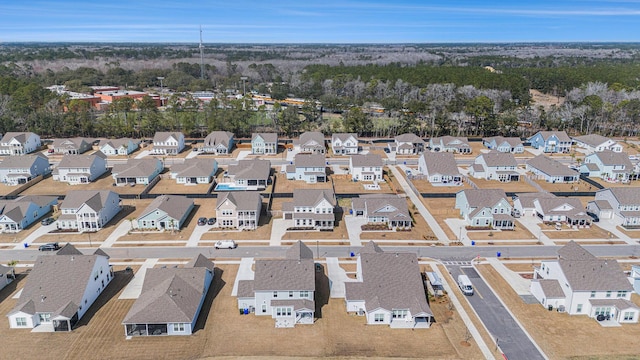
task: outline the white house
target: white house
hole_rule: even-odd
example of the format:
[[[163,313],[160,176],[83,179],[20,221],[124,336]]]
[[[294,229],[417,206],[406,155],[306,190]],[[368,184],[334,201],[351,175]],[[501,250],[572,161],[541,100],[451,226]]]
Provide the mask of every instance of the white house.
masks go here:
[[[528,140],[533,148],[537,149],[541,149],[546,153],[570,153],[573,142],[565,131],[539,131]]]
[[[308,183],[327,182],[326,169],[326,160],[324,154],[297,154],[294,158],[293,164],[287,165],[286,168],[286,177],[290,180],[303,180]]]
[[[63,157],[58,166],[53,172],[53,180],[58,181],[65,182],[72,185],[85,184],[93,181],[103,175],[107,170],[107,164],[106,157],[102,152],[98,151],[89,155],[74,155],[68,154]]]
[[[526,167],[527,171],[531,172],[535,178],[552,183],[573,183],[579,181],[579,173],[576,171],[561,163],[542,154],[526,161]]]
[[[534,203],[536,200],[546,198],[555,198],[555,195],[548,192],[538,192],[534,193],[517,193],[513,201],[513,209],[518,212],[521,216],[526,217],[537,216],[536,207]]]
[[[432,151],[439,152],[449,152],[465,154],[470,154],[472,151],[471,147],[468,142],[468,138],[464,137],[443,136],[429,139],[429,146]]]
[[[284,259],[256,259],[254,267],[254,278],[250,280],[238,280],[237,293],[238,308],[246,313],[253,313],[258,316],[271,316],[275,321],[275,328],[293,327],[297,324],[313,324],[316,310],[315,298],[316,282],[316,271],[312,252],[302,241],[297,241],[287,251]]]
[[[496,180],[502,182],[520,181],[520,175],[517,171],[517,162],[514,156],[511,152],[500,152],[496,150],[492,150],[488,153],[484,153],[479,155],[475,158],[474,163],[469,169],[469,174],[475,178],[490,180]]]
[[[462,181],[462,177],[458,169],[453,153],[445,152],[436,153],[432,152],[426,152],[421,155],[418,161],[418,172],[423,175],[428,177],[428,182],[435,184],[460,184]]]
[[[181,267],[147,268],[145,274],[141,292],[122,322],[125,330],[125,336],[189,335],[193,333],[198,318],[214,276],[214,264],[201,254]]]
[[[47,214],[52,210],[52,207],[58,203],[56,196],[48,196],[30,195],[21,197],[11,200],[0,200],[0,231],[4,233],[15,233],[21,231]]]
[[[623,148],[621,144],[609,138],[596,134],[587,135],[575,137],[572,138],[575,142],[576,146],[583,148],[589,153],[600,152],[605,150],[609,150],[615,152],[622,152]]]
[[[57,222],[57,228],[65,230],[75,230],[79,232],[94,232],[101,229],[121,210],[119,195],[115,192],[104,190],[99,191],[89,190],[71,190],[67,194],[60,207],[61,214]]]
[[[406,199],[393,194],[374,194],[372,195],[361,195],[357,198],[352,198],[352,207],[351,211],[353,215],[357,217],[361,216],[367,219],[369,224],[386,224],[389,229],[411,229],[412,225],[412,218],[409,212]]]
[[[180,132],[156,132],[153,139],[153,146],[152,153],[156,155],[176,155],[184,149],[185,145],[185,141],[184,134]]]
[[[384,164],[381,156],[377,154],[371,154],[361,155],[355,154],[357,155],[351,155],[349,161],[349,170],[353,181],[383,181],[383,166]]]
[[[534,268],[534,277],[531,283],[530,291],[545,308],[554,309],[561,309],[571,315],[586,315],[599,321],[610,320],[619,323],[638,323],[640,309],[631,300],[632,286],[625,276],[617,261],[613,259],[599,259],[571,240],[567,245],[558,250],[558,259],[542,261],[540,267]]]
[[[224,176],[229,179],[229,181],[238,186],[245,186],[247,190],[260,190],[265,189],[269,182],[269,178],[271,174],[271,163],[269,160],[257,159],[252,159],[250,160],[238,160],[237,164],[234,165],[230,164]]]
[[[282,204],[283,218],[293,220],[295,227],[299,227],[308,229],[323,230],[333,229],[335,222],[335,216],[334,209],[336,205],[335,195],[332,189],[293,189],[293,202],[286,202]]]
[[[93,139],[79,137],[69,138],[55,139],[51,146],[53,150],[56,154],[75,155],[82,154],[92,149]]]
[[[612,188],[597,190],[595,197],[595,201],[606,201],[612,209],[614,216],[614,220],[623,227],[632,229],[640,227],[640,187],[612,187]]]
[[[20,185],[25,184],[34,178],[40,175],[44,175],[50,172],[50,164],[48,158],[42,154],[39,153],[20,156],[13,156],[5,157],[0,166],[0,182],[7,185]]]
[[[483,145],[489,149],[495,150],[501,152],[507,152],[515,154],[520,154],[524,152],[524,147],[522,142],[520,138],[516,137],[511,137],[493,136],[495,137],[483,138]]]
[[[115,163],[112,169],[112,176],[116,185],[120,186],[141,184],[139,185],[147,185],[163,171],[164,167],[160,159],[154,158],[144,158],[142,159],[129,159],[124,163]]]
[[[244,230],[254,230],[258,227],[262,206],[262,199],[260,194],[255,192],[247,192],[240,191],[236,192],[226,192],[218,194],[215,211],[216,211],[216,226],[224,228],[232,228]]]
[[[371,325],[387,325],[393,328],[416,329],[423,328],[429,328],[433,318],[433,314],[428,304],[418,262],[417,255],[413,252],[385,252],[371,240],[361,249],[357,259],[356,282],[345,282],[345,296],[347,312],[366,317],[366,324]]]
[[[358,141],[357,134],[353,133],[333,133],[331,141],[331,145],[333,154],[338,155],[352,155],[358,153]]]
[[[459,191],[456,195],[455,208],[460,210],[461,217],[466,220],[470,227],[489,228],[504,230],[511,230],[514,228],[515,220],[512,216],[512,207],[507,199],[505,192],[500,189],[468,189]]]
[[[71,331],[75,325],[83,316],[108,285],[113,278],[112,268],[109,264],[108,257],[100,254],[101,250],[93,255],[84,255],[69,244],[63,253],[62,249],[55,255],[46,255],[38,256],[29,275],[13,310],[7,314],[10,328],[26,329],[38,327],[43,331]]]
[[[570,198],[550,196],[543,196],[532,201],[535,209],[535,213],[543,222],[552,223],[559,222],[564,223],[575,228],[581,228],[591,226],[592,219],[586,212],[586,210],[578,198]]]
[[[320,132],[306,132],[301,134],[297,142],[294,142],[294,147],[298,149],[301,153],[320,154],[325,154],[326,151],[324,135]]]
[[[100,141],[99,146],[99,150],[103,153],[108,156],[125,156],[130,154],[136,151],[139,147],[140,141],[128,138],[120,138],[118,139],[104,139]]]
[[[1,290],[15,280],[15,271],[14,267],[10,266],[5,266],[0,264],[0,290]]]
[[[176,183],[185,185],[206,184],[210,183],[214,180],[218,167],[218,162],[214,159],[208,159],[204,158],[200,159],[194,158],[187,159],[181,164],[176,164],[172,165],[169,171],[170,177],[176,180]]]
[[[251,146],[252,154],[257,155],[273,155],[277,154],[278,148],[278,133],[252,133]]]
[[[194,201],[186,196],[172,195],[161,195],[153,200],[138,217],[134,223],[136,228],[141,229],[170,230],[178,230],[185,225],[186,220],[194,207]]]
[[[425,143],[423,139],[412,133],[406,133],[394,137],[394,142],[388,144],[389,151],[395,151],[399,155],[413,155],[418,154],[424,151]]]
[[[217,155],[226,154],[230,154],[234,144],[234,134],[230,132],[226,131],[213,131],[206,137],[202,146],[202,150],[204,153],[219,154]]]
[[[0,155],[24,155],[35,151],[41,147],[41,140],[39,136],[31,132],[7,132],[0,141]]]
[[[586,156],[583,163],[580,167],[580,173],[586,174],[590,177],[600,178],[608,182],[626,182],[637,179],[638,175],[634,173],[634,167],[629,159],[628,155],[624,152],[616,152],[606,149],[599,152],[595,152]]]

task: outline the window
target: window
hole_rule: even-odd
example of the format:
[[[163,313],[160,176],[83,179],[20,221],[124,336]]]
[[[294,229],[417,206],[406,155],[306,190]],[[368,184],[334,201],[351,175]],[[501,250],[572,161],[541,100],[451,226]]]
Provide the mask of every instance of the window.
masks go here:
[[[590,297],[593,298],[596,296],[596,291],[591,291]]]
[[[374,322],[376,323],[380,323],[384,322],[384,314],[375,314],[374,317]]]
[[[624,318],[623,316],[624,321],[630,321],[634,320],[634,312],[624,312]]]
[[[184,323],[174,323],[173,326],[173,331],[176,332],[184,332],[185,330],[185,328]]]
[[[623,298],[627,296],[626,295],[627,291],[618,291],[617,293],[617,297],[619,298]]]
[[[611,291],[607,291],[606,294],[606,298],[610,298],[611,296],[612,291],[611,293]]]
[[[293,291],[289,291],[289,298],[293,298],[294,294],[294,292]]]
[[[273,298],[277,298],[278,297],[278,293],[279,292],[275,291],[273,293]]]
[[[576,312],[579,313],[583,312],[582,311],[582,304],[577,304]]]
[[[392,318],[396,319],[398,318],[403,319],[407,317],[408,313],[408,311],[406,310],[393,310],[392,313]]]
[[[17,317],[16,320],[16,326],[21,327],[25,327],[27,326],[27,322],[25,317]]]
[[[309,291],[300,291],[300,298],[308,298],[309,296]]]

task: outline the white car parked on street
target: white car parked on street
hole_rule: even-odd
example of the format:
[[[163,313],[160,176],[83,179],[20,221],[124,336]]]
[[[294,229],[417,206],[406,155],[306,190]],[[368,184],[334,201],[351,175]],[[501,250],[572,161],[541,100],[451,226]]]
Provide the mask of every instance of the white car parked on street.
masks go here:
[[[233,249],[237,247],[237,245],[235,241],[233,240],[218,240],[214,245],[215,249]]]

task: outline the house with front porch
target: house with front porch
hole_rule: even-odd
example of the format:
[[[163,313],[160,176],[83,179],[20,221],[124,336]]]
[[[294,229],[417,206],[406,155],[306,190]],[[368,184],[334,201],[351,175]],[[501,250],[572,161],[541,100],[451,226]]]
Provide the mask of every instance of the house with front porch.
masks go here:
[[[46,332],[71,331],[113,279],[113,272],[107,256],[102,255],[98,252],[92,255],[83,255],[77,250],[72,254],[66,255],[58,254],[38,256],[21,292],[14,308],[8,313],[9,327],[13,329],[32,329],[37,327],[39,332]]]
[[[294,147],[299,150],[300,153],[311,154],[320,154],[324,155],[326,151],[324,135],[320,132],[306,132],[301,134],[298,140],[294,142]]]
[[[331,145],[332,151],[334,155],[349,155],[358,154],[358,141],[357,134],[353,133],[332,133]]]
[[[147,185],[163,171],[164,167],[160,159],[154,158],[145,158],[141,159],[129,159],[124,163],[115,163],[112,169],[112,175],[114,182],[117,186],[134,185]]]
[[[223,228],[231,228],[243,230],[254,230],[258,227],[262,206],[262,198],[260,194],[256,192],[224,192],[218,194],[215,211],[216,211],[216,226]]]
[[[185,138],[183,133],[179,132],[157,132],[154,134],[153,143],[152,154],[157,155],[176,155],[184,149],[185,145]]]
[[[15,280],[15,270],[13,266],[5,266],[1,264],[0,265],[0,290],[1,290]]]
[[[133,304],[122,322],[127,337],[140,336],[190,335],[195,331],[195,326],[209,289],[214,277],[214,264],[205,255],[199,254],[182,267],[147,268],[145,274],[140,295]]]
[[[251,148],[252,154],[257,155],[273,155],[277,154],[278,150],[278,133],[253,133],[251,141]]]
[[[411,229],[412,225],[412,218],[409,212],[406,199],[393,194],[372,194],[370,195],[361,195],[357,198],[352,198],[352,214],[356,217],[362,217],[366,218],[369,224],[386,224],[388,228],[393,230],[400,229]]]
[[[332,189],[293,189],[293,202],[285,202],[282,206],[283,218],[293,220],[295,228],[301,228],[319,230],[332,230],[335,225],[335,207],[337,203]]]
[[[33,154],[18,156],[13,156],[5,157],[0,166],[0,182],[7,185],[20,185],[25,184],[37,176],[48,174],[51,170],[49,159],[44,155],[40,153]]]
[[[98,191],[92,190],[71,190],[66,194],[65,198],[59,208],[61,214],[56,222],[58,229],[65,230],[74,230],[80,232],[93,232],[98,231],[104,227],[121,209],[119,195],[112,191],[102,190]]]
[[[345,282],[345,299],[347,312],[366,317],[366,325],[387,325],[392,328],[415,329],[428,329],[433,321],[433,314],[428,304],[416,252],[384,252],[375,242],[369,241],[360,251],[357,258],[356,281],[352,282]]]
[[[249,160],[240,160],[234,165],[229,165],[225,176],[229,181],[238,186],[244,186],[248,190],[264,190],[269,183],[271,172],[271,163],[269,160],[255,159]]]
[[[513,200],[513,207],[514,211],[525,217],[537,216],[536,207],[534,203],[537,199],[552,198],[556,196],[548,192],[536,192],[534,193],[520,193],[516,194]]]
[[[590,134],[588,135],[573,137],[573,139],[577,147],[585,149],[587,153],[600,152],[605,150],[609,150],[618,153],[623,151],[623,146],[616,141],[601,135],[597,134]]]
[[[635,228],[640,228],[640,187],[611,187],[613,188],[602,189],[597,191],[595,197],[595,201],[606,201],[610,206],[614,215],[612,216],[616,223],[626,228],[634,229]]]
[[[565,131],[540,131],[528,139],[528,140],[533,148],[540,149],[545,153],[569,153],[571,150],[573,142],[572,140]]]
[[[58,154],[69,155],[77,155],[82,154],[92,149],[93,139],[79,137],[69,138],[55,139],[52,144],[51,147],[54,153]]]
[[[10,200],[0,200],[0,232],[5,233],[16,233],[21,231],[51,212],[53,206],[58,203],[56,196],[33,195],[29,195]]]
[[[453,153],[443,152],[436,153],[434,152],[425,152],[420,157],[418,161],[418,173],[427,177],[429,182],[433,184],[460,184],[462,181],[462,177],[458,169]]]
[[[39,136],[31,132],[7,132],[0,141],[0,155],[7,155],[11,156],[28,154],[35,151],[41,147],[41,140]]]
[[[516,137],[511,137],[493,136],[495,137],[483,138],[483,145],[489,149],[504,153],[520,154],[524,152],[524,147],[522,142],[520,138]]]
[[[187,159],[181,164],[175,164],[170,167],[169,174],[172,179],[175,179],[177,184],[189,185],[204,184],[208,184],[214,181],[216,173],[218,169],[218,163],[215,159],[197,158],[190,158],[192,159]]]
[[[65,182],[71,185],[85,184],[95,180],[107,172],[107,162],[106,157],[102,152],[98,151],[89,155],[65,155],[60,162],[57,168],[53,169],[53,180],[56,181]]]
[[[379,154],[371,154],[359,155],[360,154],[351,155],[349,161],[349,171],[351,175],[352,181],[383,181],[383,168],[384,164],[382,158]]]
[[[540,180],[544,180],[551,183],[574,183],[579,181],[579,173],[576,171],[561,163],[542,154],[526,161],[526,170],[532,173],[534,178]]]
[[[185,224],[187,219],[194,208],[194,200],[185,196],[173,195],[161,195],[153,200],[145,209],[132,225],[137,229],[146,230],[169,230],[167,231],[180,230]]]
[[[513,230],[515,224],[515,220],[512,215],[512,207],[507,198],[505,192],[501,189],[467,189],[456,192],[455,209],[460,209],[460,216],[467,221],[469,227],[500,229],[501,230]]]
[[[116,139],[104,139],[100,140],[99,145],[99,150],[103,153],[108,156],[126,156],[136,151],[139,147],[140,141],[129,138],[120,138]]]
[[[326,167],[326,159],[324,154],[297,154],[294,158],[293,164],[287,165],[286,168],[286,177],[290,180],[302,180],[308,183],[327,182]]]
[[[634,167],[629,159],[628,154],[624,152],[616,152],[606,149],[599,152],[595,152],[586,156],[580,168],[580,174],[586,174],[590,177],[600,178],[608,182],[628,182],[631,180],[637,180],[638,174],[634,172]]]
[[[202,146],[202,152],[211,154],[222,155],[231,154],[234,143],[234,134],[230,132],[226,131],[213,131],[206,137]]]
[[[533,204],[535,208],[535,213],[544,223],[557,223],[555,222],[565,223],[569,226],[575,228],[582,228],[591,226],[592,219],[586,212],[586,210],[579,199],[575,198],[570,198],[551,196],[544,196],[533,200]]]
[[[468,138],[464,137],[443,136],[429,139],[429,147],[432,151],[439,152],[449,152],[463,154],[470,154],[472,151],[471,147],[468,142]]]
[[[569,315],[585,315],[600,321],[612,321],[616,323],[638,323],[640,309],[631,300],[631,294],[634,289],[615,259],[599,259],[572,240],[564,246],[558,250],[558,258],[553,260],[543,260],[540,266],[534,268],[534,273],[530,288],[532,294],[545,308],[565,310]]]
[[[496,150],[491,150],[490,152],[481,154],[476,157],[473,164],[469,169],[469,174],[475,178],[489,180],[496,180],[502,182],[520,181],[520,175],[517,170],[518,165],[514,155],[510,152],[500,152]]]
[[[420,153],[424,151],[425,143],[423,139],[416,135],[412,133],[406,133],[394,137],[394,142],[388,144],[388,149],[391,151],[395,151],[397,155],[415,155]]]
[[[255,260],[253,280],[238,280],[237,292],[238,309],[246,314],[253,313],[258,316],[271,316],[275,321],[275,328],[289,328],[299,324],[313,324],[315,320],[316,305],[315,301],[316,281],[316,266],[313,259],[313,253],[304,243],[298,241],[287,250],[284,259],[259,259]]]

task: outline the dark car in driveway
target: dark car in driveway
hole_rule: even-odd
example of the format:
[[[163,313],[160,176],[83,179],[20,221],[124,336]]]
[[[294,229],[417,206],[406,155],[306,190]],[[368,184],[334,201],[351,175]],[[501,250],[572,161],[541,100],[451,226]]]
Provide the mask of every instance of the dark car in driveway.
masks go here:
[[[207,218],[203,217],[199,217],[197,223],[199,226],[203,226],[207,224]]]
[[[51,217],[47,217],[41,221],[41,224],[45,226],[52,224],[56,220]]]
[[[208,219],[207,224],[208,225],[214,225],[216,222],[216,218],[212,217]]]
[[[58,243],[57,242],[55,243],[49,243],[39,246],[39,251],[56,251],[60,249],[60,247]]]
[[[599,222],[599,217],[595,213],[587,211],[586,214],[592,218],[592,222]]]

